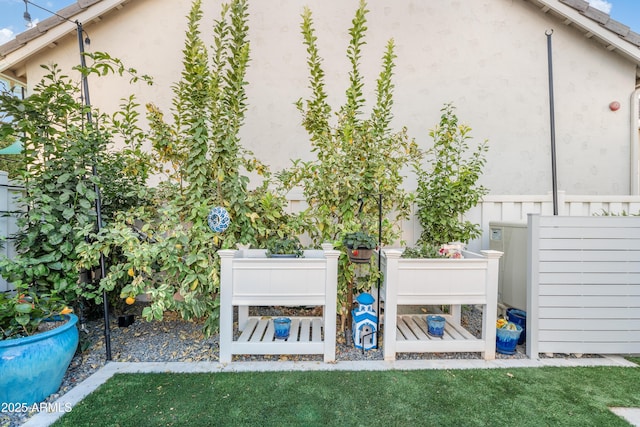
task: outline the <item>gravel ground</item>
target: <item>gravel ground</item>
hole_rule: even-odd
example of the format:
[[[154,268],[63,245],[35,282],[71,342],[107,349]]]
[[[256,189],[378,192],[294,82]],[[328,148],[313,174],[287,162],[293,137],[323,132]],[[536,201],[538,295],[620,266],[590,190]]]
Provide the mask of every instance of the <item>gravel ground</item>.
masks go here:
[[[128,327],[118,328],[116,318],[111,321],[111,340],[112,360],[118,362],[159,362],[174,361],[188,362],[203,361],[217,361],[219,353],[219,341],[217,335],[207,338],[202,335],[202,323],[182,321],[175,313],[167,313],[163,321],[147,322],[136,316],[136,321]],[[73,359],[59,391],[48,398],[45,402],[53,402],[103,366],[106,362],[103,320],[87,322],[81,334],[81,342],[89,346],[82,352],[78,352]],[[363,352],[346,343],[344,335],[340,330],[337,336],[336,358],[338,361],[359,360],[383,360],[382,349],[374,349]],[[431,359],[481,359],[481,353],[398,353],[397,359],[408,360]],[[469,332],[479,337],[481,328],[481,310],[473,306],[463,307],[462,324]],[[288,355],[276,356],[236,355],[233,361],[266,360],[305,360],[322,361],[322,355]],[[310,315],[303,309],[295,309],[280,307],[251,309],[250,315],[286,316],[297,315]],[[0,413],[0,427],[17,427],[26,421],[34,413]],[[511,355],[496,354],[498,359],[526,358],[524,346],[518,346],[516,354]],[[137,303],[133,310],[139,314],[143,307]]]

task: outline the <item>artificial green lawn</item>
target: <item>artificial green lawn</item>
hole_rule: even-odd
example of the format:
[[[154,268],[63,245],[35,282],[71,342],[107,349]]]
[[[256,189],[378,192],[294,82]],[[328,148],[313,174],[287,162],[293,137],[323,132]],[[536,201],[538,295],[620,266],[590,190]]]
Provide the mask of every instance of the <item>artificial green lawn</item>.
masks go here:
[[[526,368],[512,369],[389,371],[227,373],[193,374],[117,374],[60,419],[54,426],[239,426],[350,426],[354,425],[381,426],[629,426],[626,422],[609,411],[607,406],[640,407],[640,368],[602,367],[583,368]]]

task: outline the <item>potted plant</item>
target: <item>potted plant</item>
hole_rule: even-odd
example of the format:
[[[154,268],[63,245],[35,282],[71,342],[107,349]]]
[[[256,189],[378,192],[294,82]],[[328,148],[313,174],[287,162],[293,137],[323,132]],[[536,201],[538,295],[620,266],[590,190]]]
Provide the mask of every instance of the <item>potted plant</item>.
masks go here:
[[[496,323],[496,350],[498,353],[510,355],[515,354],[519,338],[523,330],[521,326],[515,323],[508,321],[503,318],[499,318]]]
[[[446,104],[441,110],[443,114],[439,123],[429,134],[434,139],[434,145],[426,154],[431,166],[427,171],[417,166],[415,170],[418,181],[416,193],[417,215],[422,231],[417,245],[440,245],[458,242],[466,243],[470,240],[480,237],[481,233],[480,225],[463,219],[464,214],[479,203],[488,190],[477,183],[481,175],[486,161],[485,154],[488,149],[486,141],[480,142],[471,153],[469,143],[471,127],[459,123],[453,104]]]
[[[470,127],[458,123],[452,104],[446,104],[443,108],[440,122],[430,133],[435,145],[427,152],[428,169],[416,168],[418,187],[416,193],[417,217],[423,230],[415,247],[404,250],[384,249],[381,254],[382,294],[385,304],[385,329],[384,340],[385,360],[394,360],[396,352],[432,352],[481,351],[487,359],[495,358],[495,335],[493,328],[497,306],[497,281],[500,252],[484,251],[480,254],[463,251],[464,244],[481,234],[480,225],[463,220],[463,215],[480,201],[487,190],[477,183],[485,163],[486,142],[480,144],[469,154]],[[458,338],[438,341],[425,340],[418,336],[413,339],[403,339],[401,332],[393,333],[399,326],[397,317],[398,306],[416,304],[450,306],[449,314],[445,316],[447,324],[461,332],[467,339]],[[461,307],[465,304],[484,304],[482,338],[473,337],[461,324]],[[416,325],[424,323],[424,316],[410,316]]]
[[[272,258],[298,258],[303,256],[302,244],[297,236],[281,238],[276,237],[272,238],[267,241],[267,245],[266,256]]]
[[[76,326],[78,319],[60,299],[52,295],[40,295],[18,287],[17,292],[11,296],[5,293],[0,293],[0,402],[5,403],[18,402],[29,405],[42,401],[59,389],[66,371],[76,351],[79,340],[78,330]]]
[[[363,231],[346,233],[343,237],[342,242],[347,250],[347,254],[351,262],[359,264],[364,263],[368,263],[372,255],[373,251],[377,246],[377,242],[373,236]]]
[[[439,258],[462,259],[464,247],[460,242],[454,242],[456,243],[444,244],[439,246],[433,245],[423,245],[410,248],[406,248],[402,254],[402,258]]]

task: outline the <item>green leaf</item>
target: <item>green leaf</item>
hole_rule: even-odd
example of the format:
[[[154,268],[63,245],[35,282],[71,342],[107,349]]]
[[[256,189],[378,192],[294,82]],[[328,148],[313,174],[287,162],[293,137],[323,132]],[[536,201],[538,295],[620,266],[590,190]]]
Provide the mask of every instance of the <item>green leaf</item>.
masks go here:
[[[48,235],[48,240],[51,245],[55,246],[60,244],[63,240],[63,236],[59,233],[55,232],[57,233],[52,233]]]
[[[15,311],[19,313],[30,313],[33,309],[33,307],[31,303],[20,303],[15,305]]]
[[[16,322],[22,326],[27,326],[29,323],[31,319],[31,317],[27,314],[23,315],[20,315],[15,317]]]
[[[59,271],[62,270],[63,266],[61,262],[56,262],[48,264],[48,268]]]
[[[69,173],[64,173],[60,175],[59,175],[57,180],[57,184],[60,185],[61,185],[67,182],[73,176]]]
[[[88,200],[84,199],[80,199],[79,202],[80,205],[83,209],[88,210],[92,208],[92,203]]]
[[[68,207],[63,211],[62,215],[64,219],[69,220],[74,217],[75,212],[73,208]]]

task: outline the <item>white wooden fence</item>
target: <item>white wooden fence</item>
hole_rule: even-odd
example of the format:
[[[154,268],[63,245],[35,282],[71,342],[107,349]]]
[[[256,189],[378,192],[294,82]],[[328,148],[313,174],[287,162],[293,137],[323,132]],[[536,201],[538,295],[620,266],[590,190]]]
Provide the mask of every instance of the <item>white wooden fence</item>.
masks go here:
[[[499,221],[518,222],[527,223],[527,214],[553,215],[553,198],[552,193],[542,195],[491,195],[485,196],[483,202],[468,212],[465,218],[474,223],[480,224],[483,231],[482,237],[470,242],[467,249],[473,252],[478,252],[484,249],[489,249],[490,230],[489,223]],[[559,216],[591,216],[607,212],[619,214],[638,214],[640,210],[640,196],[620,195],[566,195],[564,191],[559,191],[557,195]],[[421,231],[420,223],[414,219],[416,215],[412,215],[412,219],[402,223],[402,239],[410,246],[419,238]],[[301,191],[292,191],[288,196],[290,204],[289,209],[293,212],[303,209],[306,205]],[[393,246],[399,246],[397,241]]]
[[[549,216],[529,215],[528,225],[527,310],[527,355],[531,358],[537,358],[539,353],[585,353],[608,354],[640,353],[640,217]]]
[[[0,256],[12,258],[15,254],[15,251],[11,236],[17,232],[17,219],[18,199],[22,194],[23,188],[10,184],[7,172],[0,171],[0,238],[2,238],[2,245],[0,248]],[[0,292],[4,292],[10,289],[10,285],[0,276]]]

